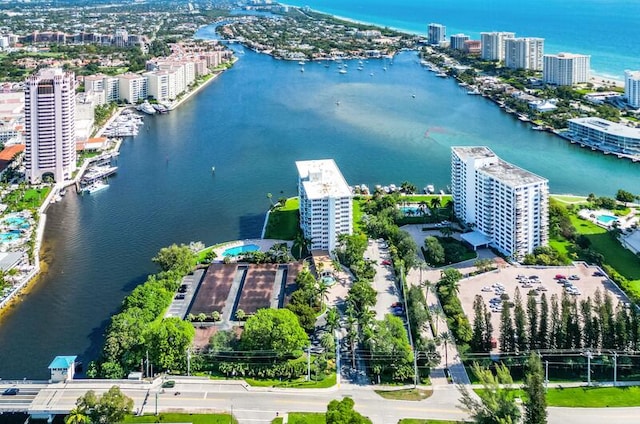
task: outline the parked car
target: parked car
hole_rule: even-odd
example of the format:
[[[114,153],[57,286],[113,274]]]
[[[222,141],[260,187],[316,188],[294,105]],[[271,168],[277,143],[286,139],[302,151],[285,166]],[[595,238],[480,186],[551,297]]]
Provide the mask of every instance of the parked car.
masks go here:
[[[529,279],[532,280],[538,280],[539,278],[539,276],[537,275],[533,275],[529,276]]]
[[[185,295],[183,294],[177,294],[175,297],[176,300],[183,300],[185,299]]]
[[[554,278],[554,279],[559,280],[567,279],[566,278],[566,276],[561,274],[556,274]]]
[[[14,396],[18,394],[19,392],[19,388],[13,387],[11,388],[7,388],[7,389],[3,391],[2,395],[5,396]]]
[[[391,304],[391,306],[392,308],[401,307],[403,306],[401,302],[395,302]]]
[[[391,262],[388,260],[383,260],[382,263],[382,265],[389,266],[391,265]]]
[[[175,381],[173,380],[167,380],[162,384],[162,388],[171,388],[175,387]]]
[[[492,291],[491,287],[487,286],[485,286],[480,290],[483,292],[490,292]]]
[[[593,274],[593,276],[595,276],[602,277],[606,275],[603,272],[599,271],[595,271]]]
[[[580,277],[579,276],[574,274],[575,275],[571,275],[567,278],[570,280],[580,280]]]

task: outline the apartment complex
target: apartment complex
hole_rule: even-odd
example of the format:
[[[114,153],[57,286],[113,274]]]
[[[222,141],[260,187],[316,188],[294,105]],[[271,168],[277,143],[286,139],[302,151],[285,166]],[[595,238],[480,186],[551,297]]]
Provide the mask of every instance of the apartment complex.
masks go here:
[[[466,234],[465,238],[475,245],[488,244],[496,248],[503,253],[518,260],[538,247],[548,244],[548,180],[502,160],[486,147],[453,147],[451,168],[452,176],[452,192],[456,217],[465,223],[475,226],[475,232]],[[482,240],[477,243],[472,240]]]
[[[560,86],[565,85],[570,86],[575,84],[588,82],[590,77],[590,56],[577,54],[565,53],[560,53],[556,55],[544,55],[543,70],[543,82]]]
[[[543,70],[544,39],[531,37],[520,37],[516,38],[509,38],[505,39],[505,66],[514,69],[523,69],[539,71]]]
[[[311,241],[310,250],[325,250],[331,252],[337,247],[339,234],[352,234],[353,230],[352,217],[352,194],[350,189],[334,160],[325,160],[297,161],[296,165],[298,172],[298,191],[300,202],[300,226],[306,239]]]
[[[446,28],[444,25],[436,23],[430,23],[428,26],[428,43],[433,45],[437,45],[446,40]]]
[[[459,33],[460,34],[455,34],[450,37],[450,48],[458,50],[464,50],[465,42],[466,41],[471,40],[469,36],[465,34]]]
[[[25,86],[25,124],[26,152],[25,156],[26,176],[31,183],[40,182],[45,175],[50,174],[57,183],[61,182],[71,177],[76,168],[75,94],[75,81],[73,73],[65,72],[59,68],[50,68],[41,70],[26,81]]]
[[[511,38],[515,38],[515,33],[511,32],[481,32],[481,58],[484,60],[488,60],[505,61],[505,40]]]
[[[640,71],[631,71],[627,70],[625,73],[625,96],[629,105],[635,108],[640,108]]]
[[[569,134],[574,141],[593,147],[606,152],[615,152],[627,154],[635,154],[640,155],[640,129],[631,127],[596,117],[585,117],[583,118],[574,118],[568,120],[569,130]]]

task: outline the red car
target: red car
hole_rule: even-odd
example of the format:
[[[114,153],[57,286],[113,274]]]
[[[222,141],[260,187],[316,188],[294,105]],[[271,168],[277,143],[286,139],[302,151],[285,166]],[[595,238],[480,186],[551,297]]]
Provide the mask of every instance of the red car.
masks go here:
[[[388,260],[383,260],[382,263],[383,265],[390,266],[391,264],[392,263]]]
[[[557,280],[566,279],[566,276],[565,276],[561,274],[557,274],[554,278]]]

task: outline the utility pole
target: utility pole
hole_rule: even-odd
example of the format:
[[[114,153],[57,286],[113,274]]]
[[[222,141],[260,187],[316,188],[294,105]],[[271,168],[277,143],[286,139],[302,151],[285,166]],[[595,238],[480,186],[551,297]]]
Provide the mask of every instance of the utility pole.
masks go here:
[[[617,352],[614,351],[613,354],[613,367],[614,365],[613,374],[613,380],[614,388],[617,384]]]
[[[155,414],[157,417],[158,413],[158,398],[159,394],[157,391],[155,394]]]
[[[187,350],[187,376],[190,376],[190,347],[188,347]]]
[[[307,381],[311,381],[310,359],[311,357],[311,345],[309,345],[309,347],[307,351]]]
[[[545,390],[549,389],[548,388],[549,380],[549,364],[548,360],[545,360]]]
[[[591,361],[592,355],[591,351],[587,351],[586,353],[587,359],[587,381],[589,387],[591,384]]]
[[[340,388],[341,378],[341,367],[340,346],[340,341],[338,335],[338,330],[334,331],[335,340],[336,352],[335,351],[336,357],[336,364],[337,384],[338,388]]]
[[[149,377],[149,353],[147,349],[146,354],[146,377]]]

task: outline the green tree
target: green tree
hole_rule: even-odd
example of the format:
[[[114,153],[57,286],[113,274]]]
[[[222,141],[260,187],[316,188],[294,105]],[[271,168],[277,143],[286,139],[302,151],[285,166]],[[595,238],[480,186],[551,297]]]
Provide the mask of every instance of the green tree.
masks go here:
[[[326,424],[371,424],[371,420],[361,415],[361,414],[354,410],[354,401],[349,397],[345,397],[341,401],[333,400],[328,404],[326,416]]]
[[[90,424],[89,417],[85,411],[77,407],[70,411],[68,416],[65,419],[65,424]]]
[[[470,342],[470,346],[473,352],[480,352],[484,351],[484,338],[486,325],[485,322],[485,317],[483,309],[484,301],[481,295],[476,295],[473,304],[474,317],[473,322],[473,334],[472,338]]]
[[[623,202],[625,206],[626,207],[628,203],[633,202],[636,198],[636,197],[633,193],[626,191],[622,189],[619,189],[616,194],[616,200],[620,202]]]
[[[289,355],[308,345],[308,337],[294,313],[287,309],[260,309],[257,313],[248,319],[245,325],[241,340],[242,347],[246,350],[270,350],[275,351],[277,355],[282,356]]]
[[[404,381],[413,376],[413,355],[403,321],[399,318],[389,314],[381,321],[377,321],[373,328],[373,333],[367,344],[371,354],[371,360],[372,366],[376,366],[382,374],[388,374],[393,380],[400,381]]]
[[[527,309],[528,327],[528,331],[529,349],[536,349],[540,348],[538,343],[541,342],[537,339],[538,333],[538,310],[536,300],[536,296],[531,296],[527,296]]]
[[[513,322],[511,317],[510,306],[505,303],[501,312],[500,325],[500,350],[503,352],[514,352],[516,347],[515,338],[515,332],[513,326]]]
[[[81,414],[76,414],[80,420],[80,415],[87,414],[92,424],[108,424],[120,422],[124,419],[125,415],[131,413],[133,408],[133,400],[127,396],[123,394],[118,386],[113,386],[105,393],[99,397],[91,390],[87,392],[76,401],[76,406],[75,410],[81,411]],[[84,421],[75,421],[79,423]]]
[[[505,365],[498,365],[496,369],[496,376],[488,368],[483,368],[475,362],[472,366],[472,371],[484,389],[477,393],[478,401],[475,395],[470,392],[467,386],[459,385],[458,388],[462,395],[460,401],[464,407],[468,410],[475,423],[484,424],[509,424],[518,422],[521,414],[519,409],[515,401],[515,393],[511,390],[501,387],[501,385],[512,385],[513,381],[508,369]]]
[[[368,281],[359,280],[354,282],[347,296],[347,302],[352,305],[357,316],[361,316],[369,308],[376,304],[377,293]]]
[[[439,266],[445,263],[445,251],[443,247],[439,241],[436,237],[427,237],[424,243],[424,247],[425,259],[427,263],[433,266]]]
[[[326,328],[328,332],[332,333],[340,327],[340,323],[339,322],[340,318],[339,313],[337,307],[333,307],[328,310],[325,318],[326,320]]]
[[[549,307],[546,295],[544,292],[541,296],[540,310],[540,314],[537,337],[536,335],[538,347],[542,349],[550,349],[549,336]]]
[[[186,351],[191,346],[195,334],[195,330],[193,326],[187,322],[176,317],[170,317],[161,320],[151,326],[148,333],[145,337],[147,341],[147,347],[152,363],[156,365],[156,369],[161,369],[186,370]]]
[[[458,270],[454,268],[448,268],[441,271],[441,278],[438,283],[438,286],[442,286],[450,297],[459,292],[459,282],[462,278],[462,274]]]
[[[516,288],[514,298],[514,321],[516,341],[516,347],[519,352],[525,352],[528,348],[528,340],[526,326],[526,318],[522,303],[522,301],[519,290],[520,289]]]
[[[546,397],[546,393],[544,385],[544,375],[541,360],[538,355],[531,353],[527,362],[523,388],[527,396],[524,406],[524,422],[528,424],[547,424]]]
[[[174,244],[172,245],[161,249],[158,253],[152,260],[159,265],[162,271],[169,271],[174,270],[183,275],[191,271],[194,267],[196,262],[196,257],[186,244],[178,245]]]

